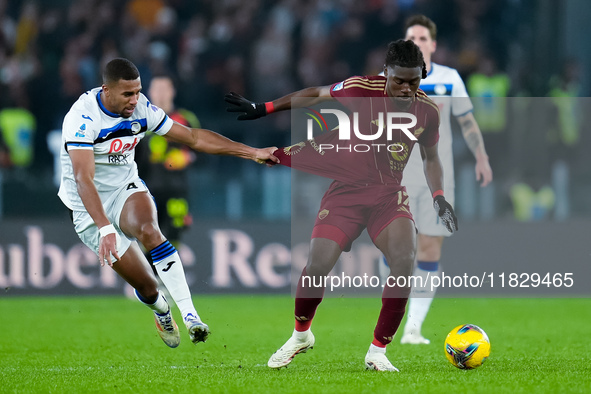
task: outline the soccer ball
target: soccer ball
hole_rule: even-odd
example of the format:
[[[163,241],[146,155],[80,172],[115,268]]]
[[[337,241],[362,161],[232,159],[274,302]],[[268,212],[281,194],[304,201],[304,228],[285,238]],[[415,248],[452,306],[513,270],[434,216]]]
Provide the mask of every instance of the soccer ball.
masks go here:
[[[490,354],[490,343],[487,334],[478,326],[471,324],[466,324],[454,328],[447,336],[445,342],[445,353],[447,358],[451,364],[460,369],[473,369],[481,366]]]

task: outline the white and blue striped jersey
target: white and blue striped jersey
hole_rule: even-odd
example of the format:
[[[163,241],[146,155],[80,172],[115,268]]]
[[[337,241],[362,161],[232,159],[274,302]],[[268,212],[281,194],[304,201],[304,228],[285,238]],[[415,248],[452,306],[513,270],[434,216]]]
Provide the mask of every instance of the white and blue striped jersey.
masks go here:
[[[76,211],[86,210],[77,191],[70,157],[68,151],[74,149],[94,150],[95,170],[94,183],[104,204],[110,193],[130,182],[138,176],[137,166],[134,160],[135,154],[135,148],[140,140],[145,136],[146,131],[152,131],[160,135],[167,134],[174,122],[167,116],[163,110],[150,103],[146,97],[141,93],[136,107],[132,115],[128,118],[124,118],[107,110],[101,101],[101,95],[102,89],[99,87],[86,92],[76,101],[65,117],[62,130],[61,165],[62,170],[60,187],[58,195],[65,205],[70,209]]]
[[[421,80],[420,87],[438,106],[440,111],[440,121],[438,150],[440,159],[442,163],[444,176],[444,190],[451,190],[454,186],[454,178],[451,123],[450,118],[452,113],[455,117],[464,115],[472,111],[473,107],[468,95],[464,84],[459,74],[455,69],[437,64],[431,62],[431,69],[426,78]],[[402,184],[406,186],[423,186],[427,185],[419,149],[413,149],[408,162],[404,170]]]

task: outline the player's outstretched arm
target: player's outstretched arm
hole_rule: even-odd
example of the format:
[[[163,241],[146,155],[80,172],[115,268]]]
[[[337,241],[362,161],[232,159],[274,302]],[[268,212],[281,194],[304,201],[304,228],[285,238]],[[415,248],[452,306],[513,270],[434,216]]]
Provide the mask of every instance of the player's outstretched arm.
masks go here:
[[[492,181],[493,177],[493,173],[489,163],[489,159],[486,152],[482,134],[472,112],[467,113],[467,114],[457,117],[457,119],[461,127],[462,133],[467,145],[475,157],[476,161],[475,170],[477,181],[481,182],[481,186],[484,187]]]
[[[272,154],[278,148],[272,147],[259,149],[232,140],[217,133],[210,130],[203,129],[189,128],[175,122],[169,131],[163,136],[172,141],[184,144],[194,150],[206,153],[220,155],[228,155],[242,158],[252,160],[260,164],[275,164],[279,163],[279,159]]]
[[[72,162],[73,171],[78,193],[87,211],[99,229],[101,236],[99,242],[99,260],[102,267],[106,262],[112,267],[111,253],[116,259],[120,258],[117,251],[117,243],[115,230],[107,217],[94,182],[95,169],[94,154],[92,150],[73,149],[68,151]]]
[[[225,95],[225,100],[228,105],[226,109],[229,112],[235,112],[239,113],[238,120],[250,120],[260,118],[274,112],[292,109],[292,98],[302,98],[302,100],[298,100],[298,107],[303,107],[312,106],[321,102],[332,99],[330,92],[330,86],[322,86],[320,87],[309,87],[282,97],[273,101],[262,103],[257,103],[249,100],[235,92],[231,92]]]
[[[425,176],[434,200],[434,207],[442,221],[450,233],[453,233],[458,230],[458,222],[453,207],[445,200],[443,188],[443,172],[441,162],[438,153],[438,144],[433,145],[435,146],[427,147],[421,146],[421,155],[423,159]]]

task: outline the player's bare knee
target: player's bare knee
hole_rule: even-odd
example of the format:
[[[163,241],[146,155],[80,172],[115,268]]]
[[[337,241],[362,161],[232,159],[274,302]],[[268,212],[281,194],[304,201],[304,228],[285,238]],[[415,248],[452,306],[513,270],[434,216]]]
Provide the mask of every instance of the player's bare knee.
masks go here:
[[[146,249],[150,250],[156,247],[161,244],[165,241],[165,239],[157,225],[153,223],[146,223],[141,226],[138,230],[136,237],[144,246]]]

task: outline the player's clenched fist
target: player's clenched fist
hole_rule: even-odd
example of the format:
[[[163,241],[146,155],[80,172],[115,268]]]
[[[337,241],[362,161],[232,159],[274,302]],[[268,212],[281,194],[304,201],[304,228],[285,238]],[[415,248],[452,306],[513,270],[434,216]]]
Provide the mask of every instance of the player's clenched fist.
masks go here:
[[[445,199],[442,195],[437,195],[434,199],[434,207],[447,229],[451,234],[458,230],[458,225],[457,218],[454,211],[452,206]]]

